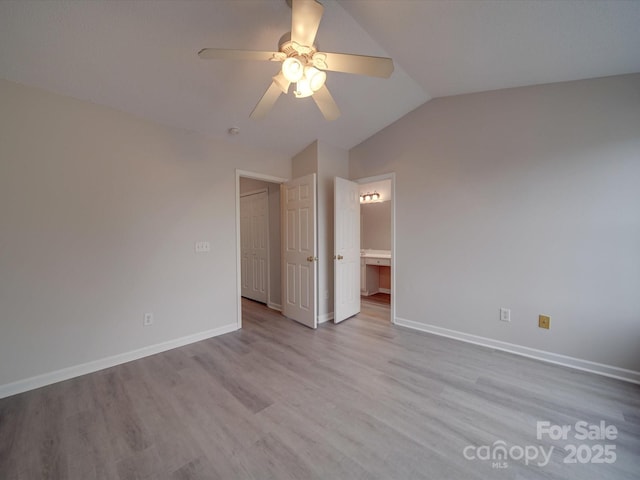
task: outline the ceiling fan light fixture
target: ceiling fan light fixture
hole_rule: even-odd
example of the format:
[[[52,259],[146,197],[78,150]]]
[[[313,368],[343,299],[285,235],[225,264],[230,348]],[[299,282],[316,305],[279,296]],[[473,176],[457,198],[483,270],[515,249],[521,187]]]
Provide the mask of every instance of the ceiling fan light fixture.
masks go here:
[[[309,79],[305,76],[298,81],[296,85],[296,89],[294,92],[294,96],[297,98],[305,98],[313,95],[314,91],[312,90]]]
[[[285,59],[282,65],[282,72],[284,76],[289,82],[294,83],[299,81],[303,77],[304,73],[304,65],[298,58],[294,57],[289,57]]]
[[[312,66],[308,66],[304,68],[305,76],[308,80],[310,88],[314,92],[318,91],[325,84],[326,78],[326,73]]]
[[[389,58],[343,53],[317,52],[316,35],[325,9],[318,0],[287,0],[292,8],[291,19],[291,31],[284,34],[278,41],[278,52],[268,51],[209,48],[202,49],[197,53],[201,59],[277,61],[281,63],[281,68],[251,113],[249,118],[256,119],[263,118],[273,106],[282,93],[287,94],[292,83],[296,84],[293,93],[296,98],[311,97],[325,119],[329,122],[340,117],[340,111],[326,84],[326,71],[331,71],[385,78],[389,77],[393,71],[393,61]]]

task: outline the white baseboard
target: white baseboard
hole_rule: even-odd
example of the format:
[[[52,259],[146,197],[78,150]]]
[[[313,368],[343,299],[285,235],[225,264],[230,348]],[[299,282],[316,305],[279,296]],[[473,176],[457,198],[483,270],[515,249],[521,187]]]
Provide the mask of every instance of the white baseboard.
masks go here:
[[[331,313],[319,315],[318,318],[318,324],[321,324],[334,319],[334,312],[329,312]]]
[[[483,337],[396,317],[394,324],[401,326],[482,346],[515,354],[526,357],[605,376],[633,383],[640,384],[640,372],[568,356],[545,351]]]
[[[374,295],[378,293],[382,293],[391,294],[391,290],[386,288],[379,288],[375,291],[370,291],[372,292],[366,291],[362,291],[361,289],[361,296],[370,296]]]
[[[282,310],[282,305],[269,302],[267,304],[268,308],[281,312]]]
[[[195,334],[186,336],[127,352],[50,372],[0,386],[0,399],[20,393],[90,373],[172,349],[231,332],[238,329],[238,324],[234,323]]]

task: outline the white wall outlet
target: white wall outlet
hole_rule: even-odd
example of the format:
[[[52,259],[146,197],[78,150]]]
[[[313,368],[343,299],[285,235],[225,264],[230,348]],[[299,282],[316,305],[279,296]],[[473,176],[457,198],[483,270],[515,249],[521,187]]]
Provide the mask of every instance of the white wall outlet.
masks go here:
[[[203,253],[210,252],[210,242],[206,241],[199,241],[195,243],[195,252],[198,253]]]
[[[154,318],[153,313],[147,312],[148,313],[144,313],[143,322],[143,326],[149,326],[153,324]]]
[[[505,308],[501,308],[500,311],[500,320],[506,322],[510,322],[511,320],[511,313],[510,309]]]

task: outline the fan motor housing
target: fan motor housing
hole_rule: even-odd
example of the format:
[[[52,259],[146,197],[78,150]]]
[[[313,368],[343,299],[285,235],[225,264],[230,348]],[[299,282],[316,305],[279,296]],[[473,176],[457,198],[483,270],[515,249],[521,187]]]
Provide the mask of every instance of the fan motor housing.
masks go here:
[[[317,51],[317,45],[311,46],[303,46],[305,51],[301,51],[295,47],[296,43],[291,41],[291,32],[288,32],[281,36],[278,42],[278,48],[280,52],[284,53],[287,57],[298,56],[303,56],[310,60]]]

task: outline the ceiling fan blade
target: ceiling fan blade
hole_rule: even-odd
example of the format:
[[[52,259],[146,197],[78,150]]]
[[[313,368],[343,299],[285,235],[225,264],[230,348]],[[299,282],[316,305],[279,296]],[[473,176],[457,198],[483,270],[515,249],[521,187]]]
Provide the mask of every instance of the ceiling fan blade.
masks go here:
[[[198,52],[198,56],[202,59],[252,60],[265,60],[263,61],[275,60],[278,52],[243,50],[227,49],[208,48],[204,48]]]
[[[319,52],[313,55],[314,66],[320,69],[332,71],[386,78],[390,76],[394,69],[392,58],[337,53]]]
[[[269,87],[252,112],[249,118],[256,119],[263,118],[273,106],[281,94],[282,91],[279,85],[274,81]]]
[[[341,113],[338,107],[328,89],[324,84],[320,89],[315,92],[312,96],[313,99],[327,121],[331,121],[337,119]]]
[[[291,40],[305,46],[313,46],[318,28],[322,17],[324,8],[321,4],[314,0],[292,0],[292,19]]]

